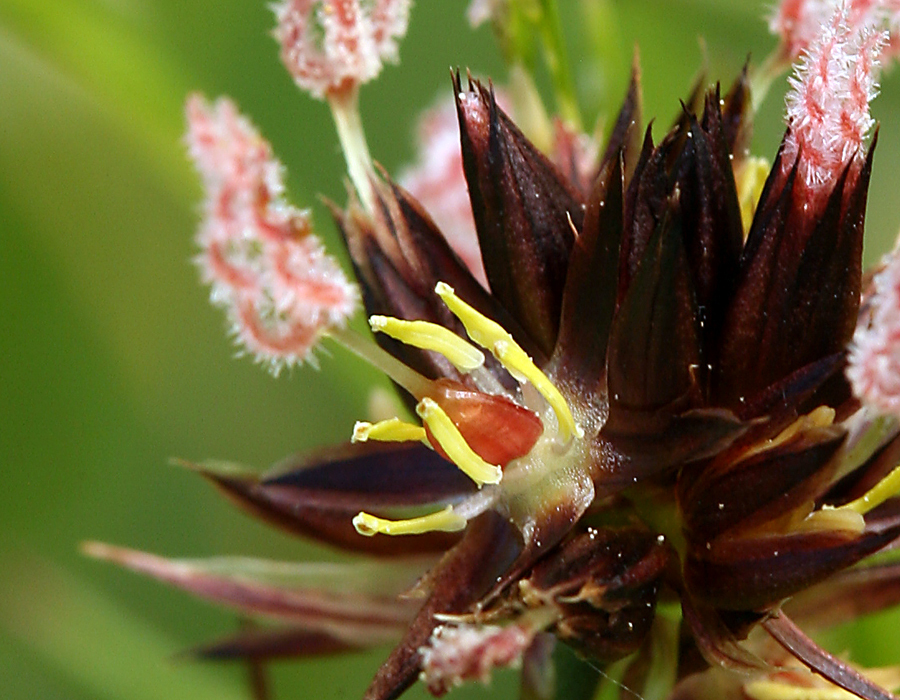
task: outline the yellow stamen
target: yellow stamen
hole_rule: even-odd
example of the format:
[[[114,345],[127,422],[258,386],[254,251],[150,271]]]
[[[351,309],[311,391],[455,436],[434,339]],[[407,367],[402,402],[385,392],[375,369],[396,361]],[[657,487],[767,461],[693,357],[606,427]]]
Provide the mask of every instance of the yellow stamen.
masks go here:
[[[363,442],[370,440],[390,442],[407,442],[418,441],[427,442],[425,429],[420,426],[402,421],[398,418],[393,418],[375,423],[360,421],[356,422],[351,440],[352,443]]]
[[[442,510],[420,517],[393,521],[377,517],[367,513],[361,512],[353,518],[353,525],[359,534],[367,536],[373,536],[378,533],[389,535],[396,535],[419,534],[436,531],[453,532],[464,529],[467,523],[466,519],[454,512],[452,506],[448,506]]]
[[[883,503],[883,502],[896,495],[900,490],[900,467],[895,467],[888,475],[878,482],[875,486],[862,496],[842,506],[841,509],[846,509],[864,515]]]
[[[391,317],[373,315],[368,319],[373,332],[381,332],[408,345],[422,349],[436,351],[445,357],[461,372],[468,373],[484,365],[484,356],[481,351],[445,327],[425,321],[406,321]]]
[[[758,157],[747,157],[740,166],[735,174],[742,223],[745,237],[749,231],[759,199],[762,193],[770,168],[766,159]]]
[[[556,415],[562,439],[567,441],[572,435],[583,437],[583,430],[575,421],[565,399],[549,378],[538,368],[527,354],[504,328],[482,314],[458,297],[452,287],[440,281],[436,286],[435,290],[450,310],[463,324],[470,338],[483,347],[489,350],[517,381],[531,383],[550,405]]]
[[[488,463],[471,448],[448,415],[435,401],[429,398],[424,398],[417,406],[417,413],[428,427],[434,438],[450,459],[456,466],[480,486],[486,483],[494,484],[499,483],[502,477],[502,471],[500,467]]]

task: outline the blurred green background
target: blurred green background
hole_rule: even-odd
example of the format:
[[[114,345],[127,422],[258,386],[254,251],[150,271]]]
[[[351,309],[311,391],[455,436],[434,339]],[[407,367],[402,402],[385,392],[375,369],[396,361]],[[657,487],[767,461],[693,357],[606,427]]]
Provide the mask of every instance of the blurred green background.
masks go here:
[[[241,0],[195,3],[178,0],[0,0],[0,514],[0,694],[4,698],[223,699],[248,697],[243,669],[174,662],[176,651],[235,629],[233,617],[159,585],[78,555],[80,540],[98,539],[172,555],[249,554],[293,559],[332,556],[262,527],[229,507],[195,476],[168,465],[170,458],[223,458],[263,467],[295,451],[345,439],[376,378],[343,353],[322,357],[320,372],[305,367],[275,378],[236,353],[190,262],[200,191],[181,144],[184,96],[191,90],[231,95],[271,141],[290,172],[288,184],[294,203],[313,206],[323,237],[338,251],[331,223],[315,197],[319,194],[344,202],[343,165],[326,107],[297,92],[279,62],[265,1]],[[729,84],[749,53],[759,61],[775,46],[762,18],[770,1],[689,0],[593,2],[594,19],[585,19],[583,4],[562,0],[573,64],[589,113],[614,108],[624,90],[633,46],[640,45],[647,115],[669,123],[707,52],[710,77]],[[362,92],[362,108],[374,157],[394,172],[413,157],[413,129],[418,111],[449,90],[448,66],[461,66],[503,82],[503,66],[489,30],[470,31],[464,19],[465,2],[418,0],[401,60]],[[900,169],[900,78],[888,75],[874,110],[882,125],[869,206],[868,261],[889,248],[900,223],[896,192]],[[274,667],[277,698],[359,698],[385,649],[369,654]],[[882,618],[846,633],[868,643],[864,659],[872,663],[897,662],[890,619]],[[753,151],[771,158],[781,137],[781,86],[776,86],[760,113]],[[579,58],[587,44],[601,47],[603,66]],[[501,673],[493,694],[511,697],[513,677]],[[456,697],[484,698],[493,693],[476,687]]]

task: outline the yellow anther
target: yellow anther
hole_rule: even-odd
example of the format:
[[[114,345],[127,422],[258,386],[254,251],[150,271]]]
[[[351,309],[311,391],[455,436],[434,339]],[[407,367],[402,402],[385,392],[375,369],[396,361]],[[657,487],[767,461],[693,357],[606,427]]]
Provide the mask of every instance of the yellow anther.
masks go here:
[[[740,209],[744,234],[747,235],[755,213],[756,208],[769,172],[770,167],[766,159],[758,157],[747,157],[742,163],[735,174]]]
[[[583,430],[576,422],[563,396],[549,378],[538,368],[527,354],[504,328],[482,314],[458,297],[452,287],[440,281],[436,286],[435,290],[450,310],[463,324],[470,338],[483,347],[489,350],[517,381],[531,383],[550,405],[556,415],[561,436],[565,440],[574,435],[578,437],[583,436]]]
[[[427,442],[425,429],[419,425],[403,422],[398,417],[374,423],[359,421],[355,424],[351,442],[356,443],[370,440],[390,442],[405,442],[420,441]]]
[[[887,476],[882,479],[871,489],[862,496],[846,504],[837,510],[846,509],[863,515],[874,509],[888,499],[896,495],[900,492],[900,467],[895,467]]]
[[[453,532],[464,529],[467,523],[466,519],[454,512],[452,506],[448,506],[442,510],[423,516],[393,521],[381,518],[362,512],[355,516],[352,521],[355,528],[360,535],[373,536],[378,533],[389,535],[400,535],[421,534],[434,531]]]
[[[426,397],[419,402],[416,409],[418,414],[429,428],[433,437],[453,463],[479,486],[487,483],[493,484],[501,482],[502,472],[500,467],[487,462],[471,448],[448,415],[434,400]]]
[[[373,332],[381,332],[408,345],[422,349],[438,352],[445,357],[461,372],[468,373],[484,365],[484,356],[482,352],[462,338],[443,326],[425,321],[408,321],[391,317],[374,315],[369,318],[369,323]]]

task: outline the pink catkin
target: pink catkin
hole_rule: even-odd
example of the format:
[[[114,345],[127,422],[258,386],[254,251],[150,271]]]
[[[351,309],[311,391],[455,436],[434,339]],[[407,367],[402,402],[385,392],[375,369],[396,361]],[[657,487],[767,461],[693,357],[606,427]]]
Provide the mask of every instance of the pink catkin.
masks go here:
[[[769,25],[772,32],[781,38],[782,52],[785,58],[791,61],[798,59],[803,52],[809,49],[821,30],[842,3],[838,0],[782,0],[771,15]],[[900,0],[842,0],[847,12],[847,20],[851,28],[858,29],[865,27],[888,30],[889,36],[882,52],[882,59],[896,56],[900,51]]]
[[[535,633],[518,625],[510,625],[506,627],[461,625],[438,627],[427,646],[421,649],[422,661],[421,679],[425,682],[433,695],[440,696],[464,682],[474,680],[488,682],[494,669],[520,665],[525,651],[534,639]]]
[[[410,0],[376,0],[365,5],[358,0],[285,0],[273,6],[277,23],[274,35],[281,46],[281,58],[299,87],[319,99],[349,91],[377,76],[384,62],[396,62],[398,53],[397,40],[406,34]]]
[[[900,417],[900,251],[896,250],[884,260],[884,268],[874,277],[874,293],[869,303],[869,312],[861,315],[859,324],[854,334],[849,353],[847,373],[855,394],[860,400],[882,412]]]
[[[284,199],[283,167],[273,155],[270,147],[248,120],[240,115],[232,102],[223,98],[211,104],[196,94],[187,100],[188,149],[203,179],[206,192],[203,221],[197,238],[202,251],[197,259],[204,282],[210,284],[212,301],[225,309],[237,339],[260,360],[268,363],[275,369],[304,361],[325,329],[342,326],[357,306],[358,292],[311,231],[308,212],[291,207]]]
[[[794,75],[790,80],[791,89],[786,98],[787,119],[791,131],[785,143],[784,162],[786,170],[791,168],[799,153],[798,166],[802,181],[813,193],[827,188],[853,159],[862,159],[864,141],[874,122],[869,113],[869,103],[876,96],[879,59],[887,37],[886,32],[878,32],[867,26],[853,26],[849,20],[849,8],[843,7],[823,26],[817,39],[813,41],[796,66]]]

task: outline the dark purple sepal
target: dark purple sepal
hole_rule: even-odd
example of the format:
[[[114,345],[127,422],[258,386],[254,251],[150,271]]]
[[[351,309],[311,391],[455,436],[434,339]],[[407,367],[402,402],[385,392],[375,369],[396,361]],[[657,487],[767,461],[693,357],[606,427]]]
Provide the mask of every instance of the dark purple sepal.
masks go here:
[[[752,107],[749,81],[748,76],[748,63],[745,64],[741,72],[734,82],[725,97],[721,108],[721,121],[728,152],[734,156],[735,164],[739,164],[747,155],[752,135]]]
[[[785,175],[780,152],[764,190],[744,251],[736,293],[729,309],[723,331],[718,394],[723,402],[732,404],[814,361],[842,351],[851,337],[856,324],[861,282],[861,258],[864,210],[873,149],[861,165],[854,159],[844,170],[829,193],[814,196],[797,175],[796,163]]]
[[[394,700],[415,682],[421,669],[421,649],[428,641],[437,625],[436,614],[460,614],[470,612],[515,559],[521,546],[520,534],[505,518],[493,511],[489,511],[469,523],[462,539],[429,573],[422,586],[431,592],[400,642],[380,668],[365,694],[363,700]]]
[[[846,662],[832,655],[820,647],[801,631],[795,623],[782,612],[778,611],[762,623],[767,632],[780,644],[795,657],[812,670],[838,686],[864,700],[898,700],[896,696],[872,682]]]
[[[531,144],[496,103],[493,92],[471,79],[464,93],[457,74],[454,81],[459,119],[463,161],[486,274],[493,294],[518,322],[547,357],[552,352],[556,339],[569,255],[576,231],[581,231],[585,206],[575,187],[564,178],[550,161]]]
[[[755,395],[744,398],[735,409],[735,413],[743,420],[765,419],[759,425],[748,433],[748,440],[754,441],[775,435],[799,416],[802,410],[822,405],[836,405],[829,402],[821,400],[819,394],[821,389],[836,376],[840,376],[845,364],[845,353],[839,352],[825,357],[817,361],[804,366],[780,380],[766,387]]]
[[[709,464],[693,469],[685,469],[680,473],[677,492],[687,537],[704,543],[724,534],[756,527],[780,518],[818,497],[832,477],[837,465],[831,460],[843,443],[845,432],[836,426],[805,431],[786,443],[740,460],[714,460]]]
[[[642,100],[639,58],[636,52],[632,64],[631,79],[624,99],[611,132],[603,155],[600,160],[598,178],[608,165],[621,157],[623,162],[623,174],[626,181],[630,180],[633,173],[641,150],[642,128]]]
[[[890,526],[878,528],[868,526],[862,534],[840,531],[823,531],[716,540],[707,543],[696,541],[691,543],[684,565],[685,583],[695,596],[707,605],[726,610],[764,611],[791,595],[808,587],[880,550],[900,536],[900,524],[894,523]]]
[[[705,361],[711,362],[728,301],[733,294],[743,242],[742,223],[733,170],[723,125],[718,89],[708,92],[702,124],[691,118],[688,140],[674,167],[675,186],[680,190],[684,245],[691,269]],[[700,367],[705,385],[708,372],[704,363]]]
[[[611,327],[607,363],[610,416],[603,433],[609,436],[622,432],[641,432],[641,414],[654,417],[661,411],[669,410],[673,416],[696,406],[700,397],[697,375],[700,352],[696,307],[688,263],[683,244],[679,203],[673,200],[646,247],[642,260],[616,313]]]
[[[459,500],[474,491],[473,483],[454,466],[423,445],[398,445],[371,443],[357,443],[328,449],[281,467],[278,475],[262,478],[252,474],[223,473],[203,466],[194,468],[239,505],[264,521],[293,533],[351,551],[387,556],[444,552],[460,539],[457,533],[428,533],[414,537],[363,537],[352,526],[352,518],[362,510],[385,516],[393,509]]]
[[[669,178],[665,168],[666,156],[672,141],[662,143],[659,147],[654,147],[650,125],[646,130],[639,155],[631,178],[626,187],[624,207],[624,227],[620,248],[620,257],[617,284],[617,302],[623,299],[640,264],[648,243],[658,226],[667,208],[667,199],[670,193]]]
[[[606,357],[610,328],[615,310],[616,303],[619,250],[623,227],[624,186],[623,159],[621,153],[603,166],[589,200],[583,230],[573,245],[563,300],[559,334],[553,358],[557,379],[577,388],[580,393],[590,395],[596,394],[606,370]]]
[[[673,416],[669,406],[655,412],[629,412],[620,408],[615,423],[605,425],[599,436],[600,441],[607,441],[624,459],[609,473],[602,469],[597,480],[608,488],[617,484],[628,486],[638,479],[653,475],[678,465],[687,464],[711,457],[726,449],[743,435],[749,426],[741,422],[729,411],[722,409],[694,409]]]

